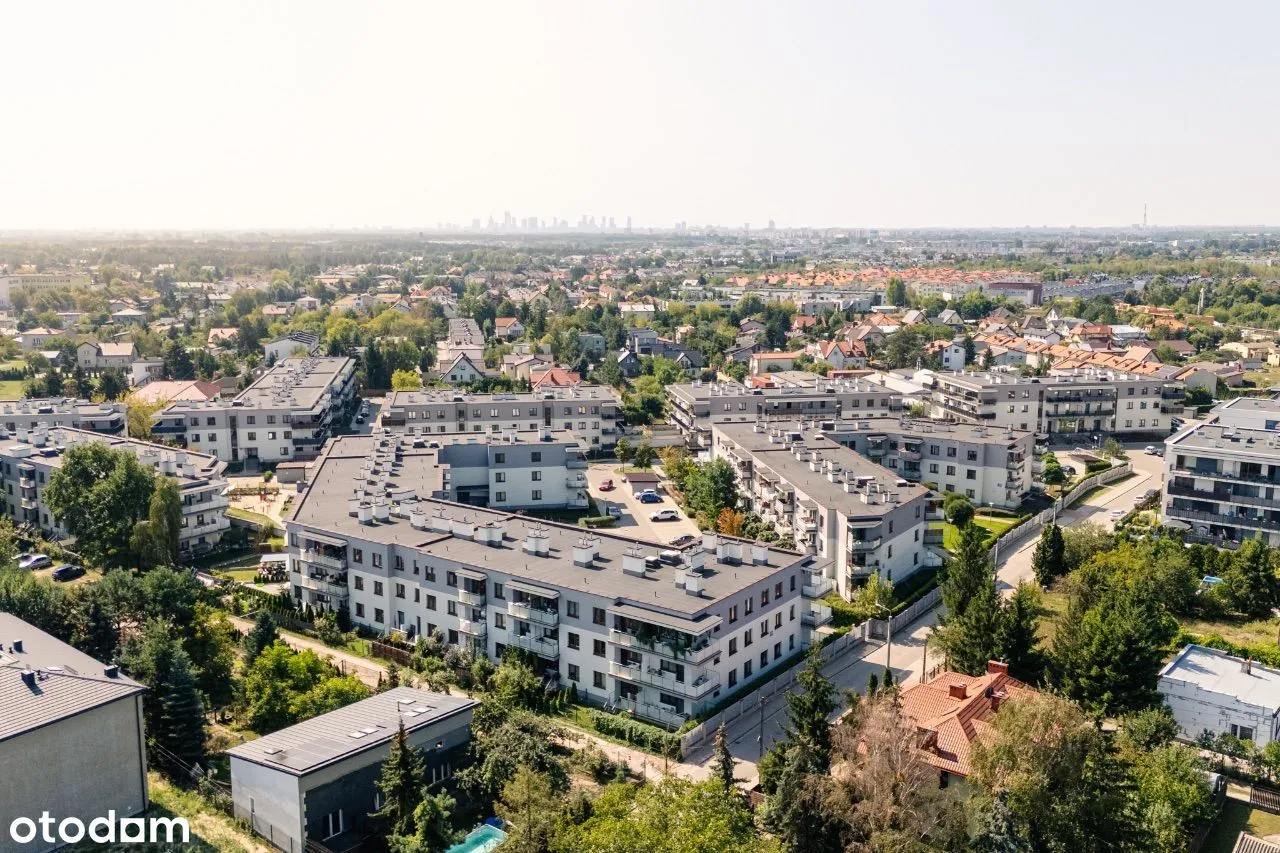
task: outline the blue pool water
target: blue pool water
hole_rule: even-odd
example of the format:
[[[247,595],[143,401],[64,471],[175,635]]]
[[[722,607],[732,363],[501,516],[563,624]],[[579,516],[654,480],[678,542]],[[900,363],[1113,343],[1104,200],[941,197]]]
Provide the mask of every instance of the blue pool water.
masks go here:
[[[447,853],[488,853],[500,845],[506,839],[506,833],[496,827],[488,825],[483,825],[467,835],[463,842],[448,848]]]

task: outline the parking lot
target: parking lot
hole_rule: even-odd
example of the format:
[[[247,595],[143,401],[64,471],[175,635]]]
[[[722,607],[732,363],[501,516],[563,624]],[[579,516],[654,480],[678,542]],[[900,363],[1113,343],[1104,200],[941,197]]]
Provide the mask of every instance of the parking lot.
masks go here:
[[[622,515],[612,528],[658,542],[665,543],[685,534],[699,535],[700,531],[695,523],[687,517],[670,495],[666,494],[660,484],[654,487],[662,499],[661,503],[642,503],[634,497],[633,491],[642,488],[650,488],[649,484],[634,488],[622,479],[623,475],[617,474],[617,464],[593,464],[587,471],[589,494],[606,505],[622,507]],[[651,521],[650,514],[661,509],[675,509],[680,519],[672,521]],[[608,491],[601,490],[600,486],[606,480],[613,480],[614,488]]]

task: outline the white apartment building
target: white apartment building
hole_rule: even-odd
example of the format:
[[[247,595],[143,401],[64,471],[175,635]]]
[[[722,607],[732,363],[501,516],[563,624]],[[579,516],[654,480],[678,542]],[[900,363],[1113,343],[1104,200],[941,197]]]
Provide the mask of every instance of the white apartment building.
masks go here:
[[[33,430],[19,430],[10,441],[0,441],[0,510],[9,516],[16,527],[31,526],[50,538],[62,538],[66,531],[44,502],[44,491],[68,448],[85,442],[102,442],[113,449],[133,452],[141,463],[160,474],[176,478],[180,488],[183,517],[178,549],[184,554],[194,555],[213,550],[231,524],[225,512],[228,505],[225,463],[213,456],[185,451],[153,443],[108,436],[85,430],[60,427],[39,427]]]
[[[1081,368],[1041,377],[1029,377],[996,371],[977,373],[935,373],[925,381],[932,392],[930,416],[1036,432],[1052,441],[1083,441],[1095,434],[1130,440],[1167,435],[1174,413],[1182,409],[1183,387],[1179,382],[1109,369]]]
[[[1233,548],[1246,539],[1259,538],[1270,547],[1280,547],[1280,401],[1239,397],[1216,407],[1207,422],[1192,422],[1165,440],[1163,522],[1186,525],[1191,539]]]
[[[127,425],[127,405],[122,402],[95,403],[88,400],[68,398],[26,398],[21,400],[0,402],[0,428],[11,436],[22,430],[31,430],[41,427],[66,427],[91,431],[111,435],[124,435]]]
[[[896,412],[902,405],[902,394],[894,389],[862,378],[829,380],[815,375],[810,386],[756,388],[732,382],[714,383],[698,382],[670,385],[665,390],[671,418],[692,448],[711,447],[713,426],[734,423],[752,424],[761,419],[830,418],[856,418],[864,414]]]
[[[11,303],[11,295],[18,291],[31,291],[61,288],[87,287],[92,283],[88,274],[60,273],[58,274],[18,274],[0,275],[0,307],[8,307]]]
[[[713,427],[712,457],[726,459],[734,466],[740,488],[752,510],[784,536],[791,536],[798,548],[829,561],[831,569],[827,576],[846,599],[875,572],[887,580],[901,581],[921,567],[941,564],[941,558],[930,546],[941,546],[941,528],[929,529],[928,522],[941,519],[934,506],[938,498],[927,488],[910,482],[814,429],[806,429],[798,424],[760,424],[724,424]]]
[[[469,646],[496,661],[511,647],[529,654],[538,671],[576,689],[592,701],[629,709],[638,716],[673,728],[750,681],[769,677],[781,663],[804,650],[814,621],[830,617],[830,610],[804,596],[825,567],[817,558],[709,534],[678,553],[657,543],[422,497],[438,457],[405,436],[379,436],[373,455],[345,438],[332,442],[314,464],[310,481],[286,524],[293,596],[301,603],[330,608],[346,607],[354,623],[379,632],[439,632],[452,644]]]
[[[208,453],[232,464],[254,460],[267,463],[315,458],[331,434],[334,423],[346,417],[355,403],[356,375],[354,360],[344,357],[291,357],[278,363],[232,401],[215,400],[175,401],[157,413],[152,435],[166,437],[192,450]]]
[[[621,402],[611,388],[602,386],[582,385],[518,393],[471,394],[451,389],[389,392],[381,417],[381,425],[409,435],[436,435],[463,433],[499,435],[509,431],[540,434],[546,430],[571,432],[588,450],[606,450],[613,447],[621,430]]]

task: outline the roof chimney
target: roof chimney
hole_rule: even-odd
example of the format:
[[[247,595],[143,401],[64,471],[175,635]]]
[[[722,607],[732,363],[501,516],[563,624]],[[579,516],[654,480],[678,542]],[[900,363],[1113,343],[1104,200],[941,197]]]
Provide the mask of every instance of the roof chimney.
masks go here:
[[[1004,662],[991,660],[987,664],[987,674],[997,674],[1008,675],[1008,664]]]
[[[949,684],[949,697],[955,699],[963,699],[967,698],[967,684],[963,682]]]
[[[104,670],[104,675],[109,678],[117,678],[119,673],[118,665],[107,665]]]
[[[32,670],[28,669],[21,672],[21,677],[24,683],[30,688],[34,689],[36,682],[36,673]]]
[[[12,651],[21,654],[24,650],[23,645],[23,641],[20,639],[15,639],[12,644]]]
[[[646,564],[643,552],[638,547],[633,547],[624,552],[623,559],[623,570],[625,574],[644,577],[646,572]]]

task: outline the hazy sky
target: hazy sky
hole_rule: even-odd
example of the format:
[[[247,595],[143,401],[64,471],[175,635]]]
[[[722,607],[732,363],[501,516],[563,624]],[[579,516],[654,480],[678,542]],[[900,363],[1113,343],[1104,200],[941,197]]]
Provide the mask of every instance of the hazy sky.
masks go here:
[[[1139,221],[1146,201],[1152,224],[1235,224],[1280,222],[1280,52],[1275,45],[1280,2],[935,2],[556,2],[203,2],[13,2],[0,5],[0,228],[194,228],[424,226],[504,215],[577,218],[585,214],[666,227],[674,223],[885,226],[1070,224],[1121,225]]]

